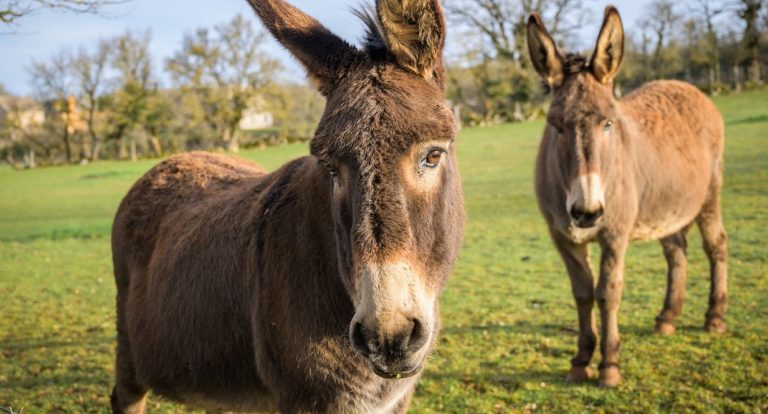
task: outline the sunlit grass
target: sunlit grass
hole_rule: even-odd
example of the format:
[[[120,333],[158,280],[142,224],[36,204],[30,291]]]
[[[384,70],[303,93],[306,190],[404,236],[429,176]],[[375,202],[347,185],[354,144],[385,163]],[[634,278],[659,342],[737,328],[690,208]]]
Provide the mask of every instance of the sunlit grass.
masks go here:
[[[727,314],[729,333],[713,337],[702,330],[708,290],[708,269],[697,232],[692,232],[689,245],[688,300],[674,337],[653,336],[653,319],[661,307],[665,286],[665,264],[658,243],[635,244],[629,250],[620,318],[624,383],[618,390],[601,390],[593,383],[569,385],[564,380],[576,342],[576,316],[565,271],[548,238],[533,197],[533,163],[542,122],[463,130],[459,139],[459,151],[469,218],[464,252],[442,299],[443,336],[412,402],[413,412],[462,412],[475,413],[536,411],[557,412],[768,412],[768,256],[765,248],[768,214],[768,93],[752,93],[716,99],[727,120],[726,184],[722,201],[730,240],[730,307]],[[0,353],[0,405],[26,412],[106,412],[112,383],[114,336],[114,294],[108,237],[115,208],[131,184],[157,161],[113,162],[19,172],[0,168]],[[306,143],[259,151],[246,151],[240,155],[274,169],[288,159],[308,152]],[[151,412],[183,412],[183,407],[151,399]]]

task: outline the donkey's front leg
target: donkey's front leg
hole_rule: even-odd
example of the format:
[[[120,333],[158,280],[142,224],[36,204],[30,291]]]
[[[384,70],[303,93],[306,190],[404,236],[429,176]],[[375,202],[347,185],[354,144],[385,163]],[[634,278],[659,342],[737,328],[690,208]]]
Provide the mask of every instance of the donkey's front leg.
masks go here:
[[[579,332],[578,341],[578,351],[576,355],[571,361],[572,366],[567,379],[572,382],[577,382],[589,379],[591,372],[590,364],[596,345],[596,328],[593,316],[594,296],[594,279],[589,260],[589,252],[587,244],[575,244],[553,229],[551,233],[554,243],[562,257],[571,281],[572,293],[576,303],[578,315]]]
[[[618,326],[618,310],[621,298],[623,286],[623,276],[624,260],[629,238],[625,236],[609,237],[601,239],[602,252],[600,274],[596,294],[601,316],[601,340],[600,347],[603,360],[600,365],[599,383],[600,387],[617,387],[621,381],[621,376],[619,368],[619,358],[620,342]]]

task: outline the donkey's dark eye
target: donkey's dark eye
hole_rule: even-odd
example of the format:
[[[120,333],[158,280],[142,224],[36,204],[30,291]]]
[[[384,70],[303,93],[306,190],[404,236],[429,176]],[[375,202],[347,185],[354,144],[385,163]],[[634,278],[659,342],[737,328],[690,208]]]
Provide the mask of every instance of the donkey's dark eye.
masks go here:
[[[332,178],[336,178],[338,175],[338,171],[333,167],[331,163],[327,162],[328,161],[321,160],[319,163],[327,170],[329,174]]]
[[[438,165],[444,152],[444,151],[440,149],[432,148],[425,158],[424,164],[428,167],[434,168]]]
[[[606,133],[610,131],[614,123],[612,120],[608,120],[605,124],[604,127],[604,132],[606,132]]]

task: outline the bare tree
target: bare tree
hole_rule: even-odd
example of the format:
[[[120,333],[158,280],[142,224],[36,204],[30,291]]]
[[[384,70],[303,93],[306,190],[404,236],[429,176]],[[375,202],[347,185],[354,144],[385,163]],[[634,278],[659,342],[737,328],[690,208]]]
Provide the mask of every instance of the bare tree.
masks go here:
[[[464,25],[483,34],[495,51],[496,55],[503,58],[516,61],[523,68],[528,67],[528,59],[527,46],[525,42],[526,20],[528,15],[534,11],[539,11],[547,21],[551,33],[558,41],[564,41],[568,35],[574,32],[583,22],[585,15],[583,0],[446,0],[444,4],[449,15],[459,26]]]
[[[0,23],[7,25],[17,24],[19,19],[25,17],[43,10],[56,10],[74,13],[85,14],[100,14],[105,7],[126,3],[131,0],[0,0]]]
[[[71,58],[63,51],[51,58],[49,63],[34,61],[28,71],[36,93],[39,99],[50,104],[52,110],[60,119],[53,119],[52,122],[58,123],[61,136],[65,149],[66,159],[68,163],[72,162],[71,136],[74,132],[71,121],[74,117],[74,108],[69,102],[69,98],[73,96],[74,88],[73,72],[69,64]]]
[[[664,75],[665,61],[663,53],[670,40],[675,34],[674,30],[678,26],[677,23],[681,20],[681,16],[676,9],[672,0],[654,0],[648,9],[644,18],[640,23],[643,28],[650,31],[653,35],[655,39],[655,45],[652,57],[650,63],[654,76],[659,77]]]
[[[697,20],[704,24],[706,31],[706,49],[705,54],[707,58],[709,69],[709,77],[710,91],[715,94],[721,83],[721,74],[719,40],[719,36],[715,27],[715,22],[718,17],[722,16],[728,11],[729,7],[725,1],[721,0],[694,0],[696,6],[690,8],[691,12]]]
[[[213,130],[217,131],[223,148],[236,152],[239,147],[239,124],[243,117],[244,111],[254,104],[254,99],[261,89],[273,80],[275,72],[280,66],[279,61],[270,57],[261,50],[266,40],[265,33],[255,31],[249,20],[238,15],[232,21],[216,26],[212,32],[204,28],[184,37],[181,50],[166,62],[167,69],[182,88],[195,94],[203,107],[205,120]]]
[[[761,62],[759,57],[760,45],[760,33],[758,27],[758,18],[762,7],[765,0],[741,0],[737,12],[738,16],[743,20],[745,26],[740,47],[740,64],[746,67],[748,80],[756,82],[761,82]]]
[[[136,134],[131,133],[134,128],[142,124],[149,111],[149,101],[156,92],[157,86],[152,73],[152,63],[149,47],[151,37],[149,31],[142,33],[134,33],[128,32],[112,41],[113,55],[111,60],[113,69],[117,72],[117,88],[112,97],[109,107],[109,121],[111,128],[108,138],[117,142],[118,146],[118,158],[126,158],[125,137],[130,134],[130,156],[132,160],[136,160]]]
[[[103,92],[105,81],[105,71],[109,62],[110,46],[107,41],[101,40],[98,44],[95,51],[91,52],[84,48],[80,49],[77,55],[73,58],[72,65],[79,87],[81,100],[86,110],[86,119],[87,127],[91,140],[89,149],[84,136],[81,145],[81,159],[89,158],[92,162],[98,160],[102,141],[96,130],[96,119],[99,95]]]

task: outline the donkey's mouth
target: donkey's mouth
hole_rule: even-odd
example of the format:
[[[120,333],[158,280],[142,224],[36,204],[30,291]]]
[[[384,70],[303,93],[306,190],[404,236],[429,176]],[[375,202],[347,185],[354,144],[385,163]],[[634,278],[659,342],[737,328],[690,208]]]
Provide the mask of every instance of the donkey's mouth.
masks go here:
[[[403,379],[411,377],[417,374],[421,371],[423,365],[421,364],[414,367],[406,367],[403,369],[390,369],[384,366],[379,366],[375,363],[369,360],[368,363],[369,366],[374,373],[379,376],[386,379]]]
[[[580,229],[590,229],[594,228],[598,224],[598,220],[590,221],[572,220],[571,222],[571,226]]]

